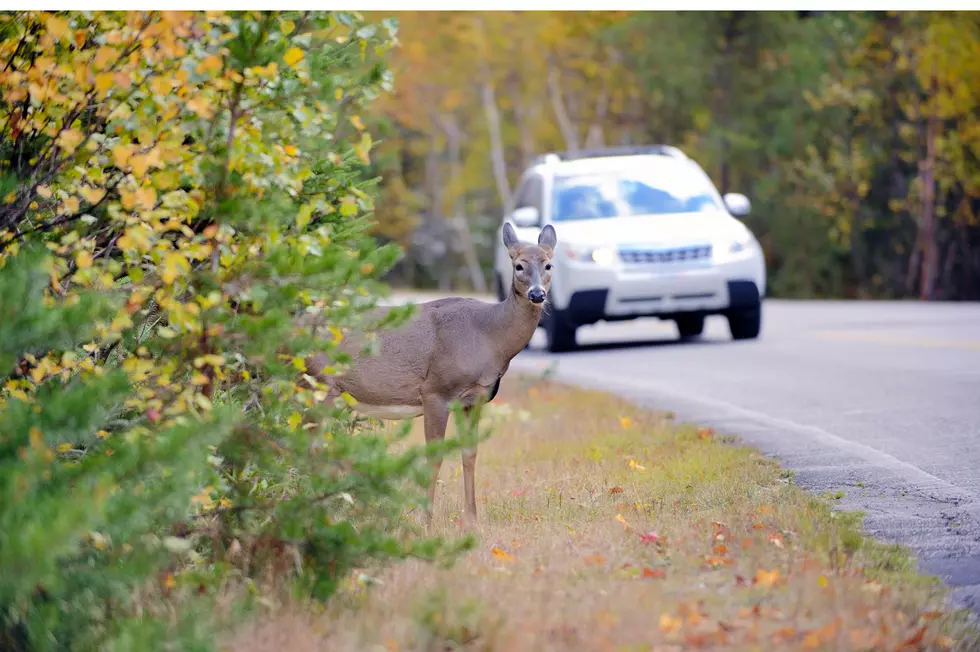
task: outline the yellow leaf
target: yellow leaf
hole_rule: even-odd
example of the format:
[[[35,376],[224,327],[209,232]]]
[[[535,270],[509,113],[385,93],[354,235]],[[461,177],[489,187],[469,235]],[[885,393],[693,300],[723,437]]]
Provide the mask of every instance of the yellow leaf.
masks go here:
[[[57,39],[61,39],[69,35],[69,22],[61,18],[53,15],[47,17],[46,24],[47,30]]]
[[[137,203],[137,192],[126,189],[120,189],[120,202],[124,209],[131,210],[135,208]],[[124,247],[121,241],[119,246]]]
[[[205,119],[212,117],[214,110],[205,98],[197,97],[187,102],[187,108],[196,114]]]
[[[164,258],[161,276],[165,284],[170,285],[179,277],[181,273],[190,271],[190,264],[181,252],[169,252]]]
[[[763,569],[759,569],[756,574],[755,580],[759,586],[770,587],[777,585],[780,580],[780,573],[778,570],[768,571]]]
[[[667,613],[662,613],[659,622],[659,627],[662,632],[668,633],[673,632],[680,628],[682,624],[681,620]]]
[[[627,429],[631,428],[633,424],[631,419],[628,417],[620,417],[619,420],[622,428]]]
[[[4,203],[7,204],[13,203],[17,197],[17,191],[10,191],[4,198]]]
[[[334,94],[336,101],[341,101],[343,97],[344,93],[344,92],[343,88],[339,88],[339,87],[335,89]]]
[[[100,430],[97,432],[97,436],[101,439],[105,439],[109,437],[109,433],[104,430]]]
[[[149,157],[145,155],[136,155],[131,158],[130,161],[133,173],[138,180],[144,177],[150,165]]]
[[[306,204],[299,209],[296,218],[296,222],[298,229],[302,230],[311,220],[313,209],[312,205]]]
[[[84,186],[79,189],[79,193],[86,202],[93,205],[98,203],[106,194],[105,190],[100,188],[93,188],[89,186]]]
[[[172,85],[171,80],[160,77],[153,78],[150,83],[150,87],[154,94],[164,96],[169,94],[172,90]]]
[[[295,28],[295,25],[293,21],[287,19],[280,22],[280,28],[283,34],[287,35],[293,32]]]
[[[617,521],[618,521],[627,529],[632,529],[630,525],[626,520],[621,514],[617,514],[616,517]]]
[[[114,165],[120,169],[124,169],[132,156],[136,148],[134,145],[118,145],[111,150]]]
[[[296,66],[304,57],[303,51],[296,47],[292,47],[285,52],[283,59],[287,64],[295,68]]]
[[[505,551],[500,548],[496,546],[491,549],[491,553],[493,557],[500,561],[508,562],[513,560],[513,555]]]
[[[77,265],[79,269],[86,269],[91,267],[93,263],[93,256],[89,252],[85,251],[81,251],[77,253],[75,260]]]
[[[116,56],[117,50],[109,46],[102,46],[97,50],[93,61],[97,69],[102,70],[106,69]]]
[[[80,207],[80,200],[76,197],[73,196],[66,199],[64,203],[62,208],[63,212],[69,215],[74,215],[79,211]]]
[[[196,72],[211,71],[216,71],[221,69],[224,61],[220,55],[214,54],[206,57],[200,62],[196,68]]]
[[[36,189],[36,193],[41,197],[45,199],[50,199],[53,194],[52,190],[48,187],[43,185],[39,185]]]
[[[640,465],[634,460],[630,459],[629,462],[629,467],[632,469],[636,470],[641,471],[641,472],[646,470],[646,468]]]
[[[299,412],[293,412],[287,420],[288,425],[289,425],[291,430],[296,430],[302,422],[302,417]]]
[[[829,584],[829,582],[826,576],[822,575],[820,575],[817,581],[818,585],[822,588],[827,588]]]
[[[283,149],[285,153],[291,156],[297,156],[298,151],[295,145],[284,145]]]
[[[101,73],[95,76],[95,88],[99,93],[104,94],[112,88],[114,83],[114,77],[112,73]]]
[[[297,369],[302,372],[306,372],[306,367],[305,362],[303,358],[298,356],[294,356],[292,360],[292,365]]]
[[[74,151],[82,142],[85,138],[84,134],[80,131],[76,129],[69,129],[62,132],[58,138],[57,144],[64,149],[70,151]]]
[[[72,445],[69,443],[62,443],[57,446],[57,451],[63,453],[68,452],[72,450]]]
[[[358,131],[362,131],[366,128],[360,117],[355,115],[350,118],[351,123]]]

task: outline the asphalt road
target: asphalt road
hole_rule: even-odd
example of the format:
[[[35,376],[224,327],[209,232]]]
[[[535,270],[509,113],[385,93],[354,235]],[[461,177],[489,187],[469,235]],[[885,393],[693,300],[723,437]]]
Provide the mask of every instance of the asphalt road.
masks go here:
[[[556,379],[614,392],[651,408],[674,411],[680,420],[706,425],[755,446],[796,472],[796,482],[813,492],[843,492],[839,507],[865,511],[867,531],[881,540],[903,543],[916,552],[923,570],[942,577],[952,588],[954,600],[980,612],[980,304],[926,304],[914,302],[798,302],[766,301],[762,336],[756,341],[732,342],[724,318],[710,317],[700,341],[679,343],[673,323],[647,319],[585,327],[577,333],[581,350],[553,356],[545,352],[542,330],[510,366],[513,371],[540,371],[554,364]]]

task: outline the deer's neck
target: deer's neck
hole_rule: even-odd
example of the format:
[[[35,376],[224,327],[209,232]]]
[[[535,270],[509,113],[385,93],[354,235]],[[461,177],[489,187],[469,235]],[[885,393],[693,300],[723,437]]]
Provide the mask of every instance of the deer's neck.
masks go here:
[[[533,335],[539,323],[544,304],[536,305],[518,296],[512,287],[507,298],[495,306],[491,326],[491,334],[497,345],[498,350],[505,356],[508,362],[523,350]]]

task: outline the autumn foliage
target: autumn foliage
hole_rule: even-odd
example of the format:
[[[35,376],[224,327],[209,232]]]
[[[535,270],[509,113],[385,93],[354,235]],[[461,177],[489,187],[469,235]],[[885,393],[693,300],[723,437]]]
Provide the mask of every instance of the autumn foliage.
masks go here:
[[[490,287],[491,236],[509,205],[531,157],[541,152],[589,147],[665,143],[680,147],[703,166],[721,192],[746,192],[754,206],[747,221],[765,248],[773,294],[808,298],[838,296],[973,299],[980,297],[980,134],[976,126],[980,117],[980,22],[972,12],[806,12],[784,11],[651,12],[502,12],[401,12],[400,48],[391,55],[398,82],[395,93],[380,105],[390,124],[378,163],[384,170],[384,198],[379,215],[381,233],[410,247],[398,280],[411,283]],[[448,243],[447,255],[426,255],[437,239]]]
[[[366,174],[374,141],[358,114],[390,86],[383,59],[393,41],[393,23],[373,24],[352,13],[162,12],[21,12],[0,14],[0,424],[0,647],[19,649],[146,649],[207,647],[210,604],[237,585],[246,596],[289,582],[316,598],[326,598],[351,566],[369,558],[432,557],[444,549],[439,540],[418,539],[400,517],[420,500],[424,450],[389,451],[389,443],[406,433],[358,433],[339,405],[324,405],[322,389],[303,381],[303,355],[324,350],[341,368],[346,360],[333,352],[349,326],[357,326],[383,287],[377,280],[399,255],[367,238],[374,183]]]

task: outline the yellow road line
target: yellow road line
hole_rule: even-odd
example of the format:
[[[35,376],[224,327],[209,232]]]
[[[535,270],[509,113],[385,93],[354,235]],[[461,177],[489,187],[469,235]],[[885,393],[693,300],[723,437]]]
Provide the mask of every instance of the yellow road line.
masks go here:
[[[865,333],[844,331],[824,331],[813,333],[817,338],[845,341],[859,341],[882,344],[893,344],[933,348],[942,348],[980,351],[980,340],[947,340],[928,338],[902,337],[886,334],[870,332]]]

